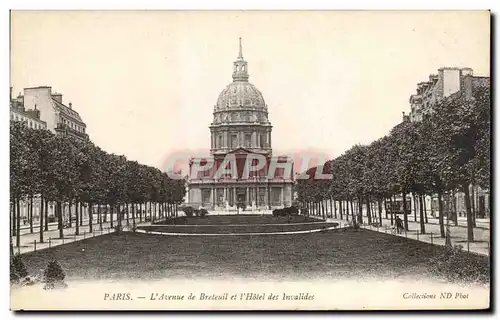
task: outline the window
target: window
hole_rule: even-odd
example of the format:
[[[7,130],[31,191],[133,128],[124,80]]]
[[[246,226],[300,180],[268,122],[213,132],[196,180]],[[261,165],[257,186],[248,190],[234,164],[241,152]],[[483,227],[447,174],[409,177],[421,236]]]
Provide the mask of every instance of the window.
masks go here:
[[[261,148],[267,147],[267,141],[266,137],[267,135],[265,134],[261,134],[260,145]]]
[[[217,205],[219,206],[223,206],[224,204],[224,189],[222,188],[218,188],[216,189]]]
[[[266,188],[264,187],[259,187],[258,193],[259,191],[258,198],[258,205],[264,205],[266,202]]]
[[[202,171],[202,177],[209,177],[210,175],[210,169],[209,169]]]
[[[251,147],[251,134],[249,133],[245,133],[245,141],[244,139],[245,143],[245,147]]]
[[[220,148],[222,147],[222,135],[218,135],[217,147]]]
[[[236,148],[238,145],[238,138],[237,134],[231,134],[231,146],[232,148]]]
[[[211,190],[209,189],[202,189],[202,201],[204,205],[206,204],[210,204],[211,202]]]
[[[281,205],[281,188],[278,188],[274,187],[271,189],[272,197],[272,205],[279,206],[277,205]]]

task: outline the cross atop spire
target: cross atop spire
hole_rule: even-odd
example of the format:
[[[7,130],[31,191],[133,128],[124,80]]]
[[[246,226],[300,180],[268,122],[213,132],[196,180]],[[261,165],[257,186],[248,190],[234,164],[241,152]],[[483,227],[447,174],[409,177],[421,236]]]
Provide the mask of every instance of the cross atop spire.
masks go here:
[[[239,41],[239,54],[237,60],[233,63],[234,67],[232,76],[234,81],[248,81],[249,75],[248,76],[247,62],[244,60],[242,52],[242,41],[240,36]]]
[[[239,37],[239,52],[238,59],[242,60],[243,59],[242,50],[242,39],[243,38]]]

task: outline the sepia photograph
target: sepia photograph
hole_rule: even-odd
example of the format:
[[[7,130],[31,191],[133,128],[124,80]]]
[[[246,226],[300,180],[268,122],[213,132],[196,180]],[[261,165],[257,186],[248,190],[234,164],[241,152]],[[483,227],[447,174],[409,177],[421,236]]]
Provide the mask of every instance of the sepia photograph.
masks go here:
[[[492,107],[491,92],[491,12],[486,10],[439,11],[259,10],[10,10],[10,68],[9,213],[10,307],[11,311],[151,310],[490,310],[492,189],[491,160]]]

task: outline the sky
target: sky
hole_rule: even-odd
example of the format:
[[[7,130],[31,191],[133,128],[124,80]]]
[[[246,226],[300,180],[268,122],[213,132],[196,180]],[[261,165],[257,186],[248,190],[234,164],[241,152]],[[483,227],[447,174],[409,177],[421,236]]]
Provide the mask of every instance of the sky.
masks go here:
[[[490,15],[483,11],[386,11],[84,11],[13,11],[11,15],[11,86],[16,94],[26,87],[51,86],[52,90],[63,94],[63,103],[71,103],[86,124],[90,139],[107,152],[121,154],[147,165],[161,167],[166,157],[181,150],[210,149],[210,125],[218,95],[232,80],[232,63],[238,56],[238,38],[242,36],[244,57],[248,64],[250,81],[261,91],[268,106],[270,120],[273,126],[272,141],[274,154],[286,154],[309,150],[325,154],[332,159],[356,144],[367,144],[385,135],[402,120],[402,112],[410,112],[409,97],[415,92],[417,83],[426,80],[442,66],[471,67],[475,75],[490,76]]]

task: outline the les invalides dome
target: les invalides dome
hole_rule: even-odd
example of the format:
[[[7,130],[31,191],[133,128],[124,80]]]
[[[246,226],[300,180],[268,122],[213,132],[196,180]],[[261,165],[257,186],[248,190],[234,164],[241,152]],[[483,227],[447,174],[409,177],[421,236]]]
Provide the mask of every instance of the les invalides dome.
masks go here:
[[[254,152],[271,154],[271,132],[272,126],[268,119],[268,109],[262,94],[254,85],[249,82],[248,63],[243,59],[241,39],[240,37],[239,50],[239,54],[236,61],[233,64],[232,82],[224,88],[220,94],[214,107],[214,116],[213,121],[210,127],[212,139],[211,148],[213,154],[223,154],[238,148],[244,148]]]

